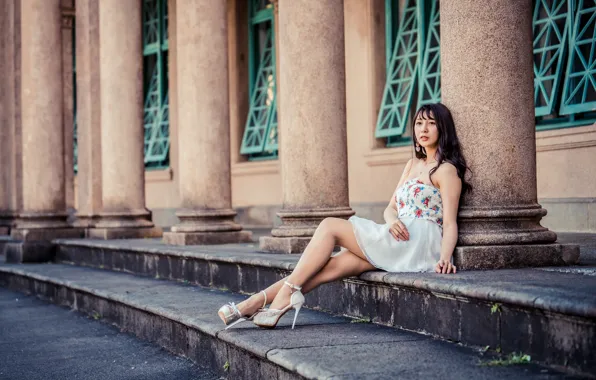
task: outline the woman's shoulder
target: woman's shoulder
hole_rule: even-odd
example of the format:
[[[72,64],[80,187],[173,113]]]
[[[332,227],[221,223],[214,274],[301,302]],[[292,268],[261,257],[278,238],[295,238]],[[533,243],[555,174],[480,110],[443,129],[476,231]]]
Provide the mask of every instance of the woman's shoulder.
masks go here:
[[[441,172],[441,173],[445,174],[450,175],[454,174],[457,175],[457,170],[456,166],[452,163],[447,161],[443,161],[438,167],[437,169],[437,173]]]
[[[460,179],[458,173],[456,166],[450,162],[444,161],[438,166],[434,176],[437,180],[440,183],[446,180]]]

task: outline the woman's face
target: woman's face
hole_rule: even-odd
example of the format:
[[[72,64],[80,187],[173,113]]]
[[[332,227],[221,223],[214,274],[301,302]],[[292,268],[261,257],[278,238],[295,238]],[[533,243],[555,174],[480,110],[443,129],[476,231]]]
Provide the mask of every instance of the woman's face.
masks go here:
[[[416,140],[422,147],[427,148],[435,148],[438,144],[439,136],[439,132],[436,123],[434,119],[434,116],[431,112],[423,116],[421,112],[415,121],[415,134]]]

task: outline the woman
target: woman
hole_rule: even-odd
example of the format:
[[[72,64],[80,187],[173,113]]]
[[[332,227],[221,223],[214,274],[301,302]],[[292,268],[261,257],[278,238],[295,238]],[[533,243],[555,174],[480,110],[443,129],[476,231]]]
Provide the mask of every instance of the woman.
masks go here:
[[[289,276],[237,305],[231,303],[223,306],[217,313],[228,327],[247,319],[262,327],[273,328],[284,314],[291,309],[295,309],[293,328],[300,309],[304,302],[303,292],[307,293],[321,284],[356,275],[376,268],[393,272],[408,272],[433,271],[445,274],[457,272],[452,262],[452,255],[457,241],[458,231],[456,221],[460,195],[471,188],[465,180],[465,174],[468,169],[460,147],[451,113],[442,103],[422,106],[415,115],[413,139],[416,157],[408,162],[384,213],[385,224],[381,225],[369,220],[354,216],[347,220],[336,218],[327,218],[321,222],[295,268]],[[336,255],[331,255],[335,244],[345,248]],[[268,299],[273,299],[269,309],[264,309]]]

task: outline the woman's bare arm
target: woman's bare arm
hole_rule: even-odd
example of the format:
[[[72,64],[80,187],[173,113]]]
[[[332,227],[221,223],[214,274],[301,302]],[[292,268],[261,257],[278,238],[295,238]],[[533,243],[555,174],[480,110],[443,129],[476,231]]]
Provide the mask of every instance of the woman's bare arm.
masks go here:
[[[443,233],[440,257],[441,260],[448,263],[450,261],[458,239],[458,235],[457,216],[462,185],[461,179],[458,177],[456,168],[452,164],[443,163],[433,176],[434,181],[439,185],[443,208]],[[448,266],[440,268],[442,273],[449,273]]]

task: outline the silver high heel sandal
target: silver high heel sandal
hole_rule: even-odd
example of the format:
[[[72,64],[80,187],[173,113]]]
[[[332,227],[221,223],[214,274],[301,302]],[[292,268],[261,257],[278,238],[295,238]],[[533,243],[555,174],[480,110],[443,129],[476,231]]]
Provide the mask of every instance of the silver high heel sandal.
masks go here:
[[[228,329],[233,326],[241,322],[251,320],[259,313],[263,311],[267,303],[267,296],[264,290],[260,292],[264,295],[264,302],[262,308],[260,308],[254,313],[248,317],[243,317],[239,310],[233,301],[221,307],[218,312],[219,316],[227,327],[224,329]]]
[[[293,319],[292,329],[294,329],[295,323],[299,312],[305,301],[304,295],[301,292],[301,287],[297,286],[286,281],[283,282],[294,291],[291,293],[290,304],[282,309],[267,309],[262,311],[257,314],[253,321],[254,324],[260,327],[269,328],[274,328],[283,315],[291,309],[295,309],[294,320]]]

